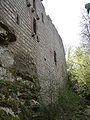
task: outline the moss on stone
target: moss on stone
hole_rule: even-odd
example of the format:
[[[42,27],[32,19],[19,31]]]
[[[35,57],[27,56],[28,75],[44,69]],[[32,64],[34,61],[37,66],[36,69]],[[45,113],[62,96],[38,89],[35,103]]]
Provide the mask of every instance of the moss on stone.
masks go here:
[[[37,87],[38,88],[33,82],[27,80],[23,80],[11,81],[0,80],[0,107],[5,108],[11,109],[15,115],[15,116],[19,116],[17,117],[13,117],[12,114],[8,113],[6,113],[8,112],[1,109],[0,110],[0,120],[30,120],[30,118],[33,118],[33,114],[34,112],[31,106],[31,105],[30,101],[38,97]]]

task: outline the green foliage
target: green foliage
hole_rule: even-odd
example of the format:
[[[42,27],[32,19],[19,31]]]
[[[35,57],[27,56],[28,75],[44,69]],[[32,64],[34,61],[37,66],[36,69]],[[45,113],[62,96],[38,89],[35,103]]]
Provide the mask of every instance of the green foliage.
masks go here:
[[[48,106],[43,108],[41,112],[42,112],[42,116],[43,115],[41,120],[89,120],[89,118],[86,114],[85,111],[86,105],[84,105],[83,99],[75,93],[72,89],[72,87],[71,89],[68,82],[67,84],[69,85],[64,88],[59,90],[58,101],[57,101],[54,103],[49,104]]]
[[[67,87],[64,89],[59,91],[58,108],[59,113],[58,116],[60,120],[88,120],[88,119],[87,115],[86,117],[84,111],[85,105],[84,107],[83,99],[74,92],[73,91],[70,87],[71,86]]]
[[[0,120],[20,120],[17,116],[13,116],[9,113],[5,112],[7,111],[1,110],[0,111]]]
[[[32,118],[33,114],[33,109],[32,111],[30,100],[35,99],[37,98],[38,94],[38,89],[37,91],[38,87],[35,84],[30,81],[25,80],[11,81],[0,80],[0,120],[30,120]]]
[[[82,47],[78,47],[76,51],[70,56],[69,57],[67,63],[68,68],[71,73],[71,80],[73,81],[77,81],[77,89],[78,93],[82,94],[82,96],[84,96],[90,94],[90,57],[88,53],[87,54],[87,49],[85,47],[81,46]]]

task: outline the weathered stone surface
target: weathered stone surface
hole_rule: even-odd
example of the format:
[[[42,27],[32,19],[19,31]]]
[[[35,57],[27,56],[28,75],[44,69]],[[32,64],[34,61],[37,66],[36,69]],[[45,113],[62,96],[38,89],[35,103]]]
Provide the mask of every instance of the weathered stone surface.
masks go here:
[[[0,62],[2,67],[9,69],[9,67],[11,67],[12,66],[14,62],[13,55],[11,54],[7,48],[4,48],[0,46]]]
[[[8,46],[9,42],[13,42],[16,41],[16,37],[14,32],[12,28],[10,26],[9,27],[7,23],[0,21],[0,45],[3,46]]]
[[[36,7],[34,12],[30,11],[33,6],[33,0],[28,0],[28,3],[29,1],[31,5],[29,8],[27,5],[26,0],[1,0],[0,3],[0,21],[1,21],[6,25],[5,23],[7,23],[7,29],[10,26],[10,31],[14,31],[14,34],[16,38],[16,41],[10,42],[9,40],[8,46],[6,52],[4,49],[6,48],[1,48],[0,50],[2,54],[1,57],[0,65],[2,65],[4,70],[3,74],[6,76],[6,71],[10,72],[13,77],[11,78],[10,76],[10,80],[14,78],[16,81],[18,78],[22,79],[26,79],[35,78],[35,84],[40,87],[41,85],[41,88],[38,96],[41,102],[43,101],[42,105],[43,104],[47,104],[46,105],[56,101],[57,99],[57,92],[59,88],[63,88],[65,84],[66,72],[65,54],[63,45],[62,40],[58,33],[49,16],[46,15],[44,7],[41,1],[40,0],[36,0]],[[34,33],[33,24],[33,18],[35,18],[36,22],[36,34]],[[55,63],[54,54],[54,50],[56,53],[56,62],[58,63]],[[43,13],[43,23],[42,20],[41,13]],[[38,21],[37,18],[37,14],[40,19]],[[32,34],[35,34],[33,38]],[[13,30],[11,30],[12,27]],[[36,98],[35,95],[34,98]]]

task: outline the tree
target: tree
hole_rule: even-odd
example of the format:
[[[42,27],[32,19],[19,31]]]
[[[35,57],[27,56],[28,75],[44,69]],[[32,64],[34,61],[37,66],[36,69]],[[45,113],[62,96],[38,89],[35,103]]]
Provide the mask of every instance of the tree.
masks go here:
[[[69,55],[69,60],[68,58],[67,64],[68,68],[71,73],[72,76],[71,77],[72,81],[76,81],[77,85],[78,83],[78,87],[77,89],[78,93],[82,94],[82,96],[84,96],[90,94],[90,57],[88,53],[87,54],[87,49],[85,47],[81,46],[82,47],[78,47],[74,53],[75,54],[70,55],[72,56]]]
[[[81,31],[81,35],[84,45],[86,45],[89,49],[90,47],[90,11],[88,14],[88,12],[84,10],[82,16],[81,26],[82,30]]]

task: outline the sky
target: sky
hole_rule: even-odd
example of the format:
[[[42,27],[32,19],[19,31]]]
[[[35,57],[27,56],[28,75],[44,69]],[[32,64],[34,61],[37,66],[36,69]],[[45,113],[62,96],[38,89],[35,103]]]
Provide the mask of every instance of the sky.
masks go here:
[[[52,20],[52,21],[57,29],[63,41],[64,45],[64,47],[73,46],[77,46],[80,42],[80,29],[81,31],[80,26],[80,24],[82,12],[85,7],[86,2],[87,3],[90,3],[90,0],[43,0],[43,3],[45,7],[46,14],[49,15],[50,15],[50,16]]]

